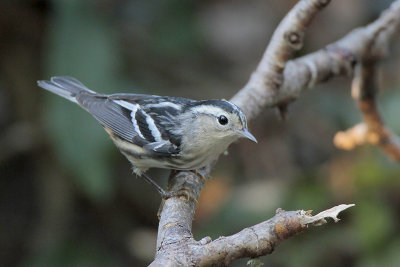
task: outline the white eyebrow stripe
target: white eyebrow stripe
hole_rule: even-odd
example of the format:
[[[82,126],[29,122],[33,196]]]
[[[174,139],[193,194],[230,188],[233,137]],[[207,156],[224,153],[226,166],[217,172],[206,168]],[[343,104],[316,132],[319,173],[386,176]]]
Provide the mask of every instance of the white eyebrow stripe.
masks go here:
[[[217,116],[221,114],[227,114],[227,112],[221,108],[215,106],[209,105],[200,105],[191,109],[192,112],[197,113],[209,114],[215,116]]]
[[[241,122],[245,125],[243,126],[247,127],[247,121],[246,117],[243,112],[239,107],[232,103],[224,99],[221,101],[224,101],[230,104],[233,108],[239,115]]]
[[[131,110],[131,121],[133,125],[135,131],[141,138],[145,139],[145,138],[141,132],[139,127],[135,118],[136,114],[136,113],[140,107],[138,104],[134,104],[121,100],[112,100],[116,103],[130,110]]]
[[[183,109],[182,108],[182,106],[171,102],[160,102],[162,103],[150,104],[145,105],[148,107],[169,107],[179,110]]]

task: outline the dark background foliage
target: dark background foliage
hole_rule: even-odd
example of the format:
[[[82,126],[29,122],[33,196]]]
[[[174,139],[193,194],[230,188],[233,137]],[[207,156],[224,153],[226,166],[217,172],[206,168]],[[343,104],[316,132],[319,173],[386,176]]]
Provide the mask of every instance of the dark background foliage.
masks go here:
[[[157,192],[142,180],[132,175],[129,163],[115,148],[105,133],[92,117],[77,106],[36,86],[36,80],[58,75],[73,75],[91,88],[102,93],[127,92],[180,96],[198,99],[213,98],[230,98],[246,81],[258,62],[277,23],[296,1],[260,0],[249,1],[123,0],[80,1],[76,0],[1,0],[0,5],[0,262],[2,266],[140,266],[150,263],[154,253],[158,221],[156,215],[160,200]],[[268,110],[249,126],[259,141],[258,145],[242,140],[231,146],[228,156],[222,156],[202,193],[194,223],[195,237],[228,235],[273,216],[276,208],[322,210],[341,203],[356,203],[356,207],[344,212],[341,223],[313,229],[309,232],[286,241],[270,256],[260,259],[268,266],[398,266],[400,262],[400,167],[389,160],[376,148],[363,147],[351,152],[338,151],[331,141],[337,131],[346,129],[359,121],[359,113],[350,97],[350,81],[344,78],[325,84],[305,93],[289,107],[288,120],[281,121],[274,110]],[[308,32],[302,54],[321,48],[358,26],[362,26],[374,19],[391,1],[363,0],[348,1],[336,0],[316,18]],[[380,104],[387,123],[400,134],[399,41],[392,46],[391,56],[383,64]],[[168,171],[154,170],[149,173],[162,184],[166,184]],[[233,262],[232,266],[245,266],[246,260]]]

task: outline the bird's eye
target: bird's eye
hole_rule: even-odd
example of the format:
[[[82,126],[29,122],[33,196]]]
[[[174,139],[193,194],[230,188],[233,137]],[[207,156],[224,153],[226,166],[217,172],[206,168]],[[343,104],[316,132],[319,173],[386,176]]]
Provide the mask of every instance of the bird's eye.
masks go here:
[[[226,125],[228,122],[228,120],[226,116],[222,115],[221,114],[218,118],[218,122],[222,125]]]

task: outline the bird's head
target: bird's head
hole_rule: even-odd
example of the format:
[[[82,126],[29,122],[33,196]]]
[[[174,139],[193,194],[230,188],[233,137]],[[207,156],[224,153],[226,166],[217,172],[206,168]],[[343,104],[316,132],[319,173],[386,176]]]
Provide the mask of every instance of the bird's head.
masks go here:
[[[229,144],[239,138],[244,137],[253,141],[257,142],[256,138],[248,131],[247,124],[247,120],[242,110],[235,105],[225,100],[207,100],[203,101],[199,101],[194,105],[189,108],[193,118],[192,125],[194,131],[197,131],[197,138],[201,137],[205,139],[204,141],[212,144],[216,144],[220,141]]]

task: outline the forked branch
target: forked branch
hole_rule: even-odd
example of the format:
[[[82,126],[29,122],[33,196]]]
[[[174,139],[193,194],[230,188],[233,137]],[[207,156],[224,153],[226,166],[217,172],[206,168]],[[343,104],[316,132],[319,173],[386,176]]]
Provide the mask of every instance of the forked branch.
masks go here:
[[[255,118],[263,110],[268,107],[280,107],[282,111],[286,105],[298,97],[301,92],[318,84],[338,76],[351,76],[354,70],[354,66],[368,55],[373,55],[374,60],[380,60],[387,50],[387,46],[394,35],[400,24],[400,0],[395,1],[377,20],[365,27],[354,30],[338,41],[320,50],[294,60],[290,60],[294,52],[302,47],[305,31],[313,17],[331,1],[328,0],[301,0],[288,14],[276,30],[260,63],[248,82],[230,101],[242,108],[249,120]],[[169,179],[169,185],[171,189],[178,190],[184,187],[190,188],[193,194],[191,201],[179,198],[171,198],[165,201],[164,208],[161,214],[158,233],[156,258],[150,266],[204,266],[208,265],[223,266],[229,263],[232,259],[244,257],[256,257],[270,253],[277,244],[282,240],[305,230],[307,225],[322,222],[324,217],[331,217],[329,211],[321,215],[319,220],[313,221],[313,217],[303,211],[280,211],[271,219],[252,227],[246,229],[230,237],[225,237],[212,241],[207,237],[195,242],[191,232],[196,202],[203,185],[203,181],[191,172],[181,172]],[[392,141],[390,134],[378,127],[378,132],[387,134],[387,140]],[[209,166],[201,171],[202,176],[207,176],[210,170]],[[333,210],[339,211],[349,207],[348,205],[341,205]],[[372,121],[366,107],[365,114],[366,121]],[[304,220],[310,220],[307,224]]]
[[[282,241],[290,237],[306,230],[311,226],[319,226],[327,223],[326,219],[329,218],[338,223],[338,214],[342,211],[355,205],[351,204],[349,205],[340,205],[324,211],[314,216],[311,215],[311,211],[297,210],[299,211],[286,211],[278,209],[274,217],[268,220],[243,230],[233,235],[219,238],[213,241],[208,236],[199,241],[190,238],[185,242],[178,242],[169,244],[170,250],[161,252],[163,256],[153,263],[152,266],[168,266],[173,263],[173,266],[226,266],[234,259],[247,257],[251,258],[255,258],[272,253],[277,245]]]

